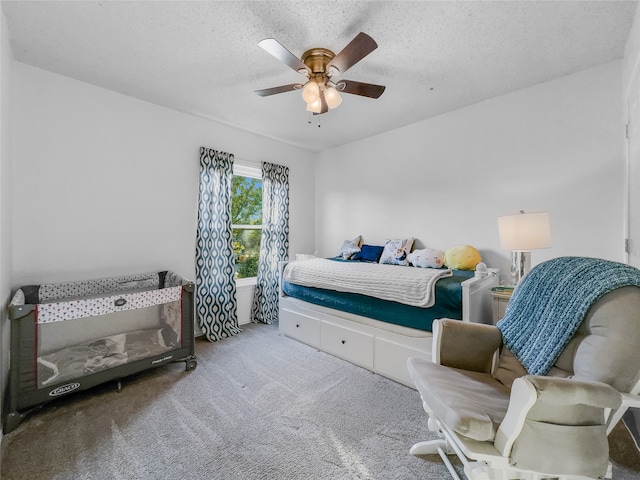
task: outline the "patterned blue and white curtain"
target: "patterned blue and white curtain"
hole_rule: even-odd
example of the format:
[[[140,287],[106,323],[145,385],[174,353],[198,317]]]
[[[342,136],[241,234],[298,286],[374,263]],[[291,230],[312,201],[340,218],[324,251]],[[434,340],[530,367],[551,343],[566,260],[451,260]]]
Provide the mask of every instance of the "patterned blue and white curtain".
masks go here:
[[[232,238],[231,208],[234,155],[202,147],[200,151],[200,171],[197,238],[196,249],[196,314],[202,331],[211,342],[234,335],[241,331],[238,325],[233,243]]]
[[[256,287],[254,295],[251,313],[251,322],[273,324],[278,318],[279,273],[278,262],[288,260],[289,235],[289,168],[284,166],[262,162],[262,188],[263,214],[259,261]]]

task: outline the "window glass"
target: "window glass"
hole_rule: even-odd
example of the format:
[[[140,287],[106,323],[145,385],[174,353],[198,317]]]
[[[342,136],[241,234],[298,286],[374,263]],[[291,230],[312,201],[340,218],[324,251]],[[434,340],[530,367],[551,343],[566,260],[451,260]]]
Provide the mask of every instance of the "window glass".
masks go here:
[[[232,226],[235,261],[236,278],[248,278],[257,276],[260,242],[262,226],[262,181],[259,177],[260,171],[256,169],[256,177],[240,175],[234,175],[232,190]],[[242,172],[246,174],[246,167]]]

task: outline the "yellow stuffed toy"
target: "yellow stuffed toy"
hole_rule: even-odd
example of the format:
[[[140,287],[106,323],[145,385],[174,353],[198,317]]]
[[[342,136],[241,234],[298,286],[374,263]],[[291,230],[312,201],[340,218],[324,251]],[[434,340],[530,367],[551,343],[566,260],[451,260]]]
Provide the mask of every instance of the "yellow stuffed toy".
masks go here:
[[[477,249],[468,245],[459,245],[450,248],[445,254],[445,262],[448,268],[460,270],[475,270],[476,265],[482,261],[481,255]]]

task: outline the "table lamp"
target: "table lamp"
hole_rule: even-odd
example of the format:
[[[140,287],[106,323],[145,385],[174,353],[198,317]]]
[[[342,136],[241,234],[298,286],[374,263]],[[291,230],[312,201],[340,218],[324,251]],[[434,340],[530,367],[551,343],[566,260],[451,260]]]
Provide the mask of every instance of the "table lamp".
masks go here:
[[[530,270],[531,262],[531,251],[535,249],[549,248],[552,244],[549,214],[545,212],[537,213],[525,213],[521,210],[520,214],[504,216],[498,218],[499,235],[502,248],[511,250],[510,267],[512,285],[517,285],[521,278]]]

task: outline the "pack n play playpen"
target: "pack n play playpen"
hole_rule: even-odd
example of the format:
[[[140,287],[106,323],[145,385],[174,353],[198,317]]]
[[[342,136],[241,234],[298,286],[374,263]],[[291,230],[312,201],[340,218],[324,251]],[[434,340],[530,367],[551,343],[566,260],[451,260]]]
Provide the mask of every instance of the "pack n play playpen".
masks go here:
[[[8,311],[11,324],[11,348],[7,414],[4,426],[5,434],[15,429],[29,410],[56,398],[173,361],[186,361],[186,370],[193,370],[197,366],[194,350],[194,284],[169,271],[97,280],[58,284],[22,286],[14,295]]]

